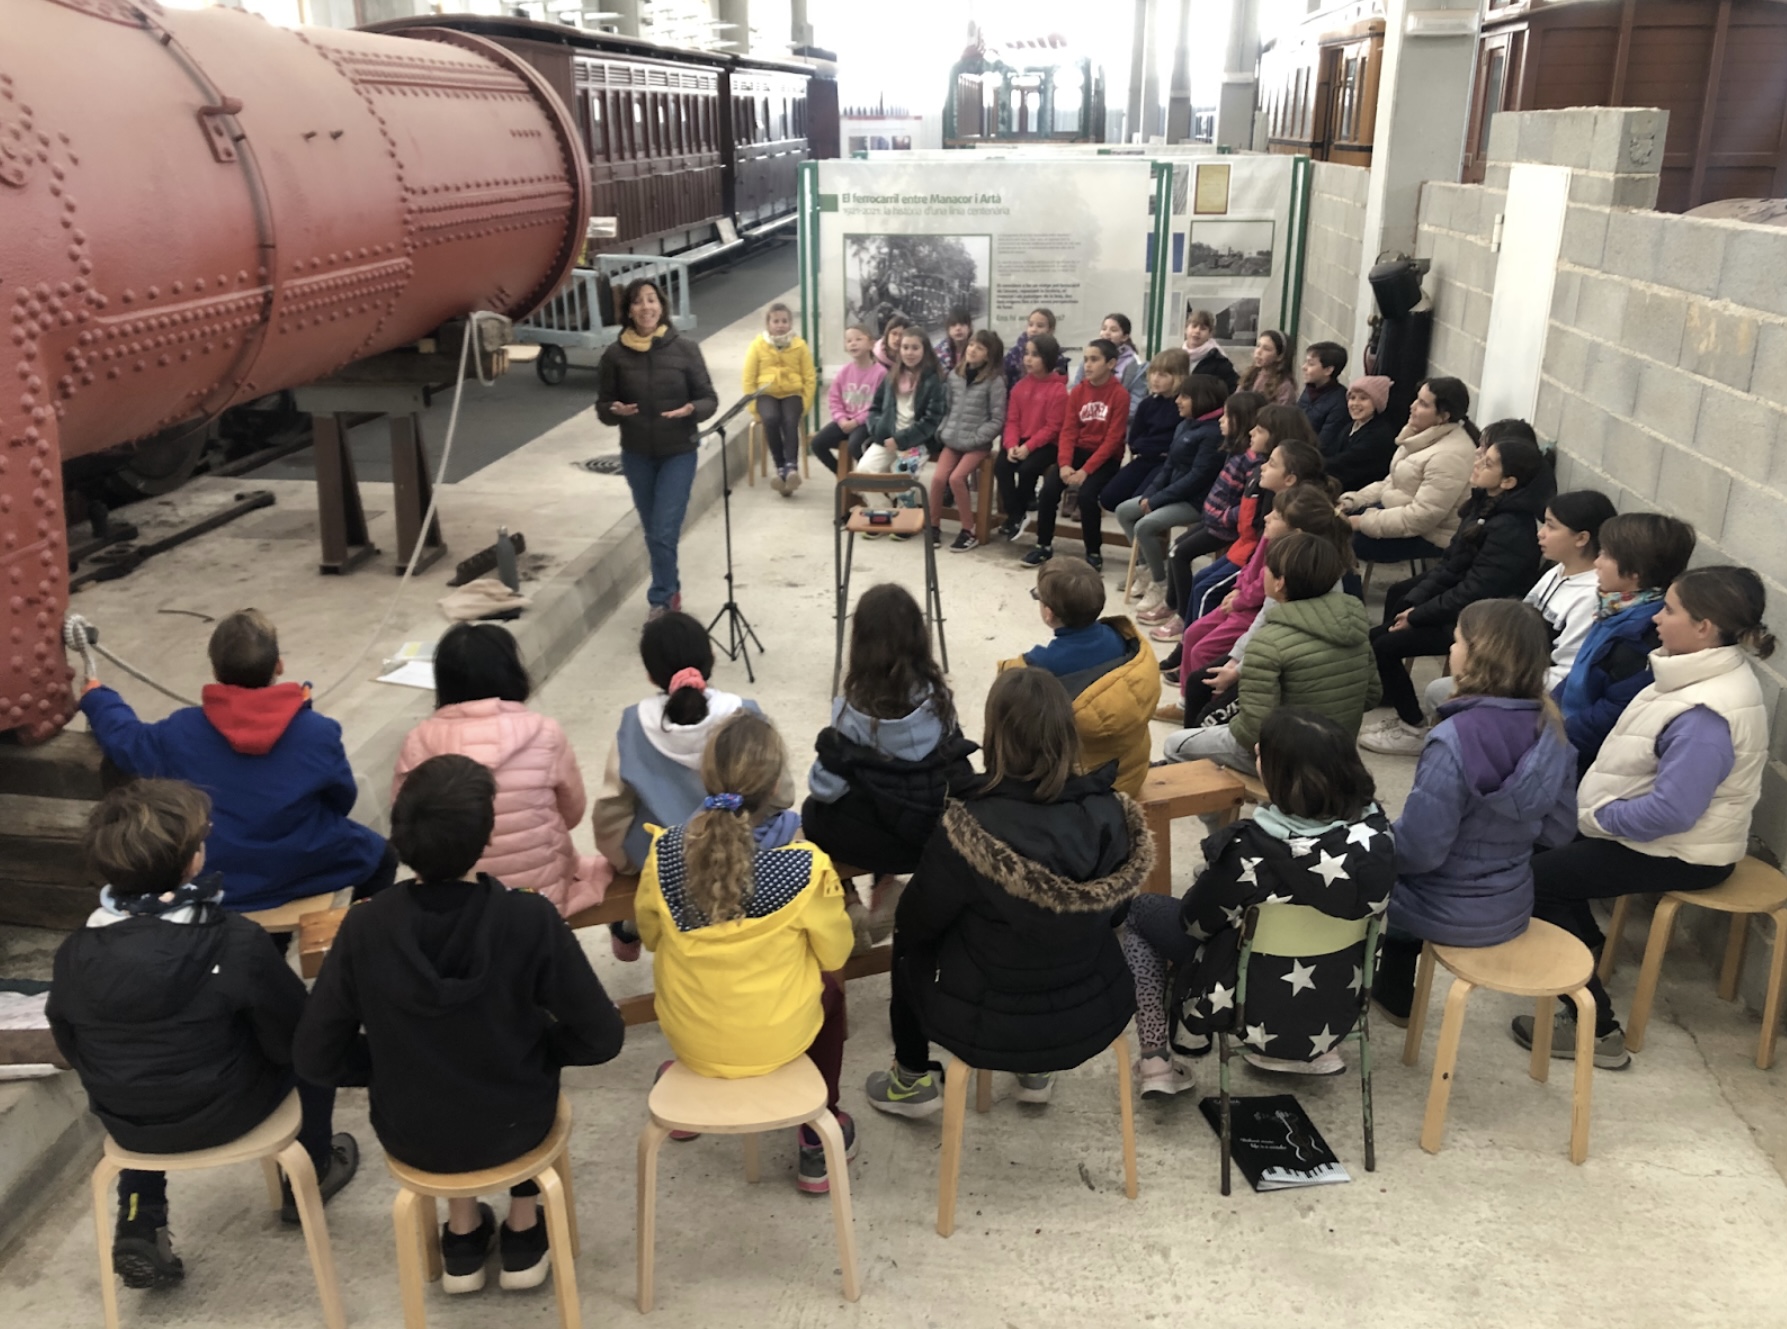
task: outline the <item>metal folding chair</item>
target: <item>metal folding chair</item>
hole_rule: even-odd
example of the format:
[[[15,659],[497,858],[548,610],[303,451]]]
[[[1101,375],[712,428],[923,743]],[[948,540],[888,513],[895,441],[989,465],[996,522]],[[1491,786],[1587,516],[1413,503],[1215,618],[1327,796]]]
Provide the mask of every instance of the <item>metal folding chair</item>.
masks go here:
[[[1363,920],[1341,920],[1307,905],[1275,904],[1249,907],[1243,925],[1232,1030],[1245,1029],[1250,961],[1255,954],[1279,957],[1312,957],[1328,955],[1365,943],[1356,1023],[1338,1043],[1357,1041],[1360,1046],[1360,1076],[1366,1171],[1376,1171],[1369,1033],[1369,1012],[1380,924],[1377,914]],[[1230,1195],[1232,1146],[1229,1065],[1232,1052],[1230,1030],[1219,1031],[1221,1124],[1221,1194]]]
[[[925,572],[924,612],[928,630],[935,630],[942,667],[946,673],[949,667],[935,551],[929,536],[931,517],[927,487],[914,475],[903,473],[867,473],[852,470],[838,481],[835,492],[834,557],[836,597],[836,642],[832,691],[836,696],[841,677],[849,603],[848,596],[855,536],[872,532],[915,537],[922,542]],[[895,508],[889,523],[873,524],[865,510],[849,508],[851,493],[895,495],[909,491],[917,493],[919,506]]]

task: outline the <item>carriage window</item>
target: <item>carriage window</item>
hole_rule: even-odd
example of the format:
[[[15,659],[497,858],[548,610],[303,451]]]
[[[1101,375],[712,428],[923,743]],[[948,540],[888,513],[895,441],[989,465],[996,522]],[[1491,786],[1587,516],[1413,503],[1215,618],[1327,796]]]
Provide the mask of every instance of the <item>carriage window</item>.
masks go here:
[[[603,111],[603,94],[599,90],[587,96],[589,116],[590,148],[592,158],[606,160],[609,156]]]

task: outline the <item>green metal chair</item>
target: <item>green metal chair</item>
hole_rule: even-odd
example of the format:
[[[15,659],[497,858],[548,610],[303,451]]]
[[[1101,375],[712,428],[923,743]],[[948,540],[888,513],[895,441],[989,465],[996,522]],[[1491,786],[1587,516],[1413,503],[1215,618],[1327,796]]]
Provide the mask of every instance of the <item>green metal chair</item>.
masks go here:
[[[1369,1010],[1381,920],[1377,915],[1357,921],[1338,919],[1308,905],[1268,904],[1249,907],[1243,923],[1232,1029],[1245,1029],[1250,965],[1253,955],[1294,958],[1329,955],[1364,942],[1365,948],[1356,1022],[1340,1044],[1356,1040],[1360,1047],[1360,1075],[1366,1171],[1376,1171],[1369,1033]],[[1221,1130],[1221,1194],[1231,1194],[1231,1116],[1229,1066],[1232,1051],[1229,1031],[1219,1031]]]

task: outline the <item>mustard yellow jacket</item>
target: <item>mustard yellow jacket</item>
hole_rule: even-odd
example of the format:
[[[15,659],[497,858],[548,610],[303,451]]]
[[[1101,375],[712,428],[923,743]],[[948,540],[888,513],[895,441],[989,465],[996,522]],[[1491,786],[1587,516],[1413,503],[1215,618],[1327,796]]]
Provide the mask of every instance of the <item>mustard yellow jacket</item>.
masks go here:
[[[684,892],[683,828],[646,827],[654,840],[641,876],[635,904],[636,920],[644,945],[654,953],[655,1004],[659,1024],[678,1061],[699,1074],[721,1078],[744,1078],[769,1073],[807,1052],[822,1024],[820,974],[841,968],[850,955],[854,939],[842,885],[825,852],[801,839],[755,855],[755,884],[745,918],[701,926]]]
[[[752,342],[747,352],[742,378],[743,392],[747,394],[761,390],[774,397],[785,398],[800,395],[803,411],[811,408],[816,390],[816,374],[813,358],[807,345],[799,336],[793,336],[786,350],[779,350],[761,333]]]
[[[1081,770],[1089,774],[1111,760],[1119,763],[1115,789],[1139,800],[1152,753],[1150,722],[1161,696],[1158,660],[1127,616],[1116,615],[1100,620],[1113,627],[1124,641],[1124,654],[1115,663],[1061,678],[1072,700],[1076,725],[1081,741]],[[1028,667],[1022,656],[1000,662],[998,670]]]

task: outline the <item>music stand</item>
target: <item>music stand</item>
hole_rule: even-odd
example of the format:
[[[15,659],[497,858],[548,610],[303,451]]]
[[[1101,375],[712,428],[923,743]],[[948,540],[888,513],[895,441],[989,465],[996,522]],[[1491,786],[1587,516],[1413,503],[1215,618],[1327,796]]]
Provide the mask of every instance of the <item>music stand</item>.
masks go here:
[[[734,573],[730,513],[731,482],[728,457],[726,453],[727,426],[762,394],[761,390],[740,398],[735,405],[711,424],[699,437],[717,434],[722,458],[722,496],[726,566],[725,581],[728,589],[726,601],[707,626],[708,636],[729,660],[736,661],[742,657],[746,667],[748,680],[754,684],[754,674],[748,653],[748,644],[753,644],[760,653],[765,648],[734,598]],[[725,640],[716,635],[715,629],[722,618],[728,622],[728,633]]]

